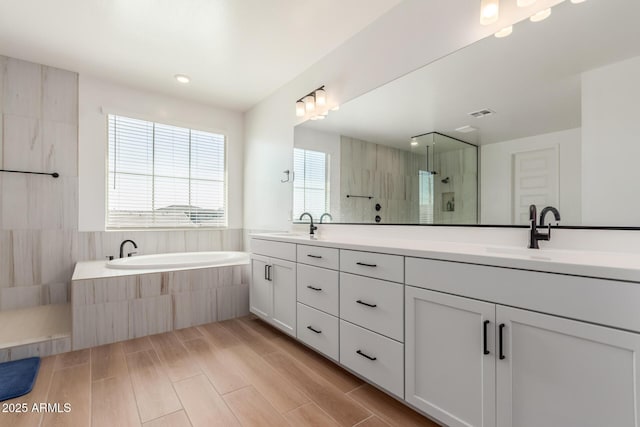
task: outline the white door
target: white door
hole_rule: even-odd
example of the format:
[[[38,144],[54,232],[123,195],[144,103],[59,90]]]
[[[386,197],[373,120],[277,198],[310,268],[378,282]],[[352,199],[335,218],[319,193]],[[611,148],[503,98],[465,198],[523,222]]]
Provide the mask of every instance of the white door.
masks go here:
[[[252,273],[250,289],[250,311],[258,316],[267,320],[272,316],[272,282],[268,280],[269,270],[270,267],[269,258],[257,255],[251,255],[251,261]]]
[[[405,290],[406,306],[405,352],[406,400],[418,408],[449,426],[475,426],[489,427],[495,424],[495,305],[479,301],[407,286]]]
[[[502,334],[504,359],[497,359],[497,401],[498,427],[530,427],[551,426],[574,427],[627,427],[638,426],[638,409],[640,405],[640,394],[638,388],[640,377],[638,353],[640,349],[640,335],[586,323],[501,306],[497,306],[497,324],[503,326]]]
[[[296,336],[296,263],[277,259],[271,259],[272,270],[270,279],[271,278],[273,286],[273,305],[272,320],[274,325],[292,336]]]
[[[529,218],[529,206],[534,203],[539,211],[546,206],[553,206],[559,209],[559,151],[557,146],[533,151],[513,153],[513,219],[514,224],[528,224]]]

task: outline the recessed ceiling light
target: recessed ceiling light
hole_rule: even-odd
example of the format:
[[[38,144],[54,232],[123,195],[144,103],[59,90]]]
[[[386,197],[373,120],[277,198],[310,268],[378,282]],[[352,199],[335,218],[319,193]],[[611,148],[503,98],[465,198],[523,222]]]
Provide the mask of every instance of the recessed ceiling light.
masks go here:
[[[506,37],[512,34],[513,30],[513,26],[508,26],[495,33],[495,37],[500,38]]]
[[[417,146],[418,144],[418,142],[415,137],[413,137],[410,142],[411,146]]]
[[[468,125],[467,125],[454,129],[458,132],[465,133],[469,133],[477,130],[478,129]]]
[[[576,4],[582,3],[586,1],[587,0],[571,0],[571,3]]]
[[[186,84],[190,82],[190,77],[186,75],[182,74],[176,74],[174,77],[179,83]]]
[[[531,22],[539,22],[544,20],[548,18],[551,14],[551,8],[549,8],[540,11],[531,16],[530,19]]]

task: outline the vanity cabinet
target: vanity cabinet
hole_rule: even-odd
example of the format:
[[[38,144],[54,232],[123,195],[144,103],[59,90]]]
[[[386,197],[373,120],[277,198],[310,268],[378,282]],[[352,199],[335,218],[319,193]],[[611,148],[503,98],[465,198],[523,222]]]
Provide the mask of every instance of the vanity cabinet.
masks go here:
[[[296,336],[296,268],[295,257],[296,251],[295,244],[257,240],[253,239],[252,244],[251,268],[252,276],[250,291],[250,311],[269,323],[292,336]],[[277,257],[293,258],[288,260]]]

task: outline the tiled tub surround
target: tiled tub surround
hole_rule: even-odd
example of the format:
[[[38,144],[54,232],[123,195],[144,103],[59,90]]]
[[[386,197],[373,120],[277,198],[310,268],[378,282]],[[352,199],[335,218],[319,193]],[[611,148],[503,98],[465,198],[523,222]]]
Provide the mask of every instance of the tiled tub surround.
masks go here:
[[[72,282],[72,343],[74,350],[130,339],[242,316],[249,314],[249,292],[248,265],[239,265],[203,268],[184,269],[175,271],[141,270],[119,270],[106,268],[104,261],[78,262]]]

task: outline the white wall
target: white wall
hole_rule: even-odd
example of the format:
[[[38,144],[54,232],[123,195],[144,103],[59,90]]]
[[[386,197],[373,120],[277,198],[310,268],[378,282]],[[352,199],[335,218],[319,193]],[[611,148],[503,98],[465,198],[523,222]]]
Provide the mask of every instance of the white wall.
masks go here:
[[[79,83],[79,231],[100,231],[105,229],[106,174],[105,170],[107,146],[107,113],[113,113],[208,131],[218,132],[227,135],[228,205],[229,228],[242,228],[243,216],[243,118],[241,113],[228,111],[155,93],[138,90],[81,74]]]
[[[497,143],[480,146],[481,223],[486,224],[510,224],[512,220],[512,154],[519,152],[554,147],[559,147],[559,175],[560,187],[558,208],[561,214],[563,224],[572,225],[581,224],[581,128],[572,129]]]
[[[340,167],[341,159],[341,138],[339,134],[318,131],[316,130],[299,127],[294,129],[295,147],[298,148],[323,152],[329,154],[329,178],[330,212],[335,219],[340,218],[340,181],[341,171]],[[292,184],[288,184],[291,192]]]
[[[514,2],[502,2],[501,18],[494,26],[483,27],[478,24],[480,2],[476,0],[405,0],[392,10],[249,111],[245,118],[245,228],[256,230],[285,230],[290,228],[289,213],[291,209],[291,187],[280,184],[281,171],[292,168],[293,128],[296,123],[294,104],[297,98],[325,83],[331,102],[342,103],[478,40],[541,9],[557,4],[561,0],[540,0],[531,8],[518,9]]]
[[[582,190],[583,221],[585,225],[601,225],[640,226],[640,148],[638,126],[640,114],[640,56],[628,60],[584,73],[582,79],[583,162],[582,175],[583,185]]]

